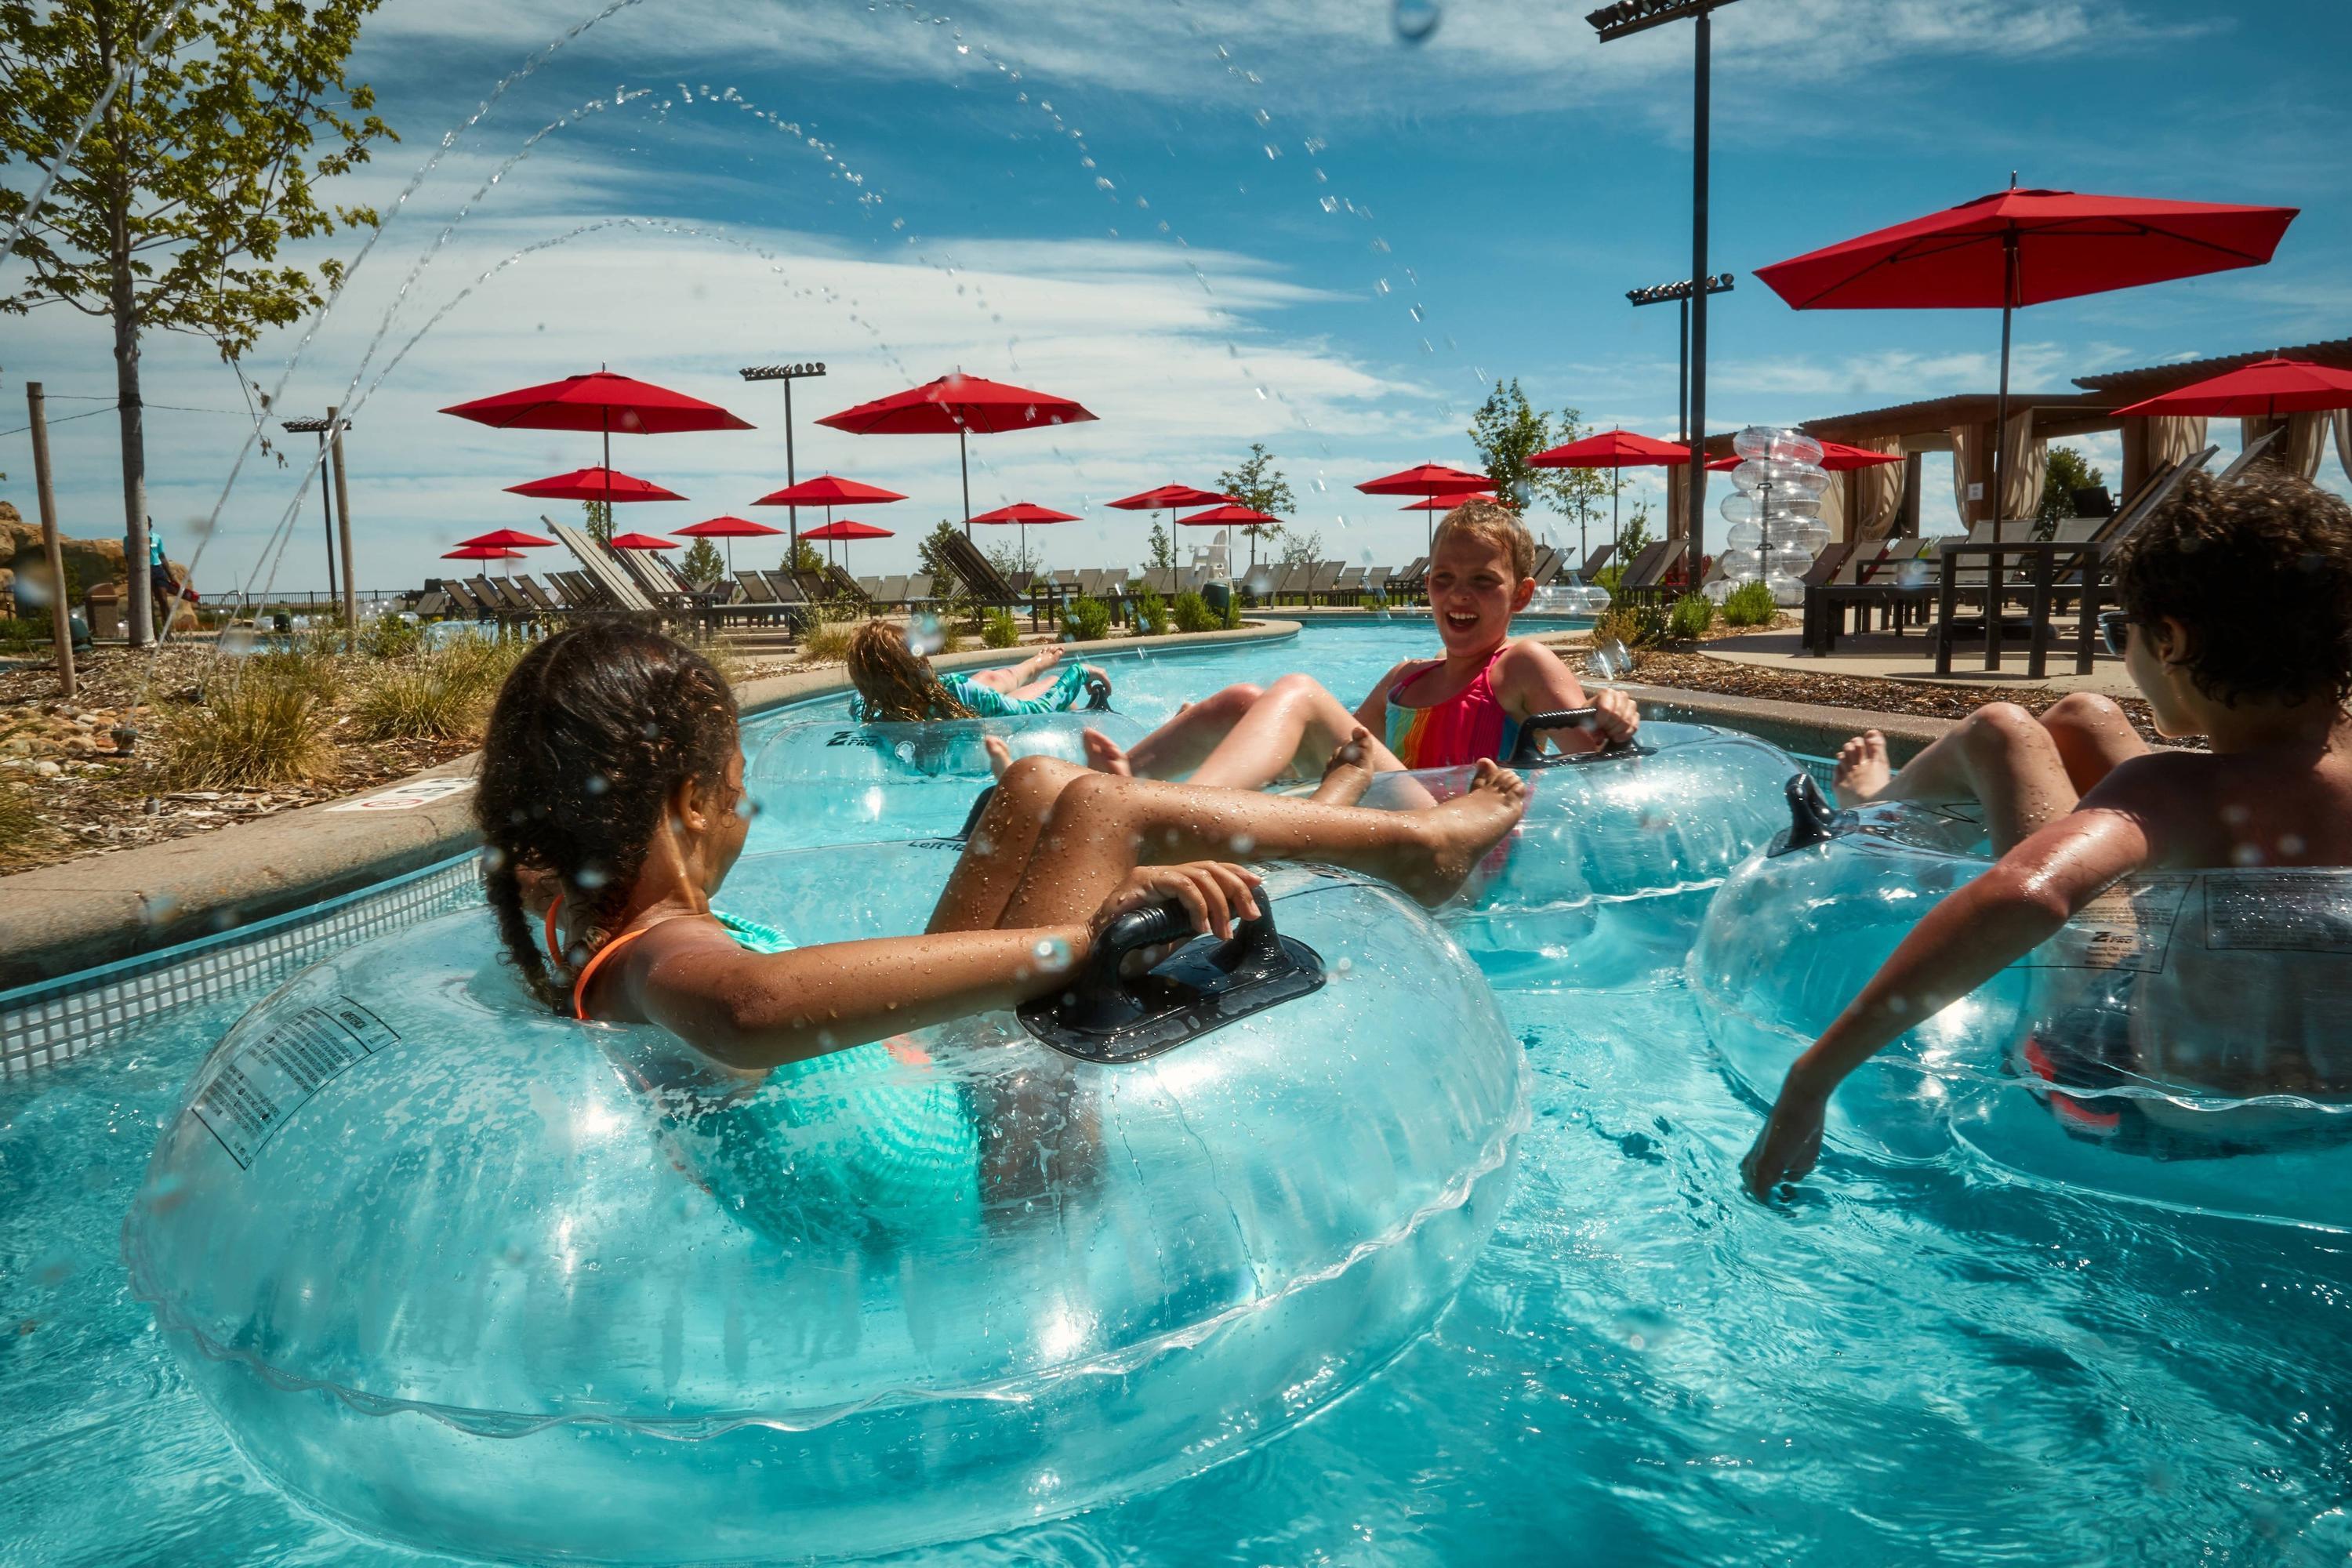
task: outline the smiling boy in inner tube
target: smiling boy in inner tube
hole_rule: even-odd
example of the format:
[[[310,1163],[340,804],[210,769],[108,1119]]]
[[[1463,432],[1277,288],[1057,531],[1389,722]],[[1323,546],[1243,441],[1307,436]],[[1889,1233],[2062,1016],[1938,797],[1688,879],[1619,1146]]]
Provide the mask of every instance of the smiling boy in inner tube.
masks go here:
[[[1893,774],[1875,731],[1850,742],[1839,763],[1840,800],[1980,801],[1987,809],[1998,864],[1933,909],[1788,1074],[1765,1127],[1741,1166],[1748,1188],[1759,1197],[1811,1171],[1818,1158],[1827,1101],[1841,1081],[1870,1057],[2038,946],[2116,881],[2142,871],[2352,867],[2352,505],[2272,468],[2234,482],[2193,474],[2118,552],[2116,580],[2123,609],[2102,616],[2102,628],[2168,738],[2206,737],[2211,750],[2150,752],[2113,701],[2077,693],[2037,719],[2011,703],[1986,706]],[[2352,1095],[2352,1051],[2279,1049],[2228,1087],[2231,1092]]]

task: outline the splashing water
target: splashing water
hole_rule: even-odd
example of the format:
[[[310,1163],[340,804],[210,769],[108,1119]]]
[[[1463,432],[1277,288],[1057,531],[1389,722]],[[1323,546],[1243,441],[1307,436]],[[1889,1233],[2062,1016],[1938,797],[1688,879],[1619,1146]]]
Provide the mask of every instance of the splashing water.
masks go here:
[[[1409,45],[1418,45],[1426,41],[1436,29],[1442,18],[1442,7],[1433,0],[1394,0],[1391,17],[1393,28],[1399,38]]]

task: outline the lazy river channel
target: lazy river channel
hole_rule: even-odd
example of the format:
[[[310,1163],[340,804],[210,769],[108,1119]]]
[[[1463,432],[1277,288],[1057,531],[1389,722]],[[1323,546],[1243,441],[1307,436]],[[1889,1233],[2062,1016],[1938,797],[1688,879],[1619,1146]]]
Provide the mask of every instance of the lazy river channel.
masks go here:
[[[1897,1172],[1832,1153],[1792,1202],[1767,1208],[1738,1195],[1737,1165],[1759,1116],[1715,1062],[1678,974],[1666,971],[1580,990],[1510,990],[1500,1000],[1535,1068],[1534,1120],[1501,1226],[1452,1309],[1384,1371],[1318,1418],[1214,1471],[1067,1520],[919,1555],[940,1563],[1432,1563],[1540,1561],[2341,1563],[2352,1550],[2352,1374],[2343,1352],[2352,1319],[2352,1263],[2338,1235],[2124,1206],[2006,1179],[1963,1158]],[[260,989],[171,1011],[118,1043],[0,1084],[0,1562],[53,1564],[424,1562],[304,1514],[247,1468],[177,1370],[120,1264],[121,1221],[152,1149],[196,1063]],[[1304,668],[1351,702],[1391,663],[1433,644],[1422,625],[1398,623],[1312,629],[1287,642],[1115,661],[1119,708],[1149,723],[1217,686]]]

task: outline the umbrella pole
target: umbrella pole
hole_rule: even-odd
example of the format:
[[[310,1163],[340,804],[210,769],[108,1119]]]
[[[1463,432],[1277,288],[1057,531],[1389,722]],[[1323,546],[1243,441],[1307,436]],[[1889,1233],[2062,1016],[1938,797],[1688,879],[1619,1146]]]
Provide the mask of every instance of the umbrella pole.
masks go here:
[[[2017,289],[2019,258],[2017,236],[2013,227],[2003,234],[2004,266],[2001,359],[1992,454],[1992,542],[1998,546],[2002,541],[2004,468],[2013,308]],[[1987,668],[1998,668],[1999,654],[1998,635],[1989,623],[1988,637],[1992,639]],[[1997,570],[1990,581],[1999,582]]]
[[[610,411],[608,405],[602,410],[601,420],[603,430],[603,476],[606,510],[605,521],[608,539],[613,531],[613,516],[610,510],[611,504],[610,428]]]
[[[961,473],[964,517],[967,540],[971,539],[971,513],[969,489],[968,455],[965,427],[960,423],[958,429],[959,437],[960,468]]]

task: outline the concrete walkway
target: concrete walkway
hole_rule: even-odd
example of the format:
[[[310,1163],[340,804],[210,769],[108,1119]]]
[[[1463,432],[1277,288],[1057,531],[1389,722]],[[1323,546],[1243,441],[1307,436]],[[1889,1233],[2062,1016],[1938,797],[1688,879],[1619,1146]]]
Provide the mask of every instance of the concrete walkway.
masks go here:
[[[2004,648],[2002,668],[1996,672],[1984,669],[1982,641],[1956,646],[1950,675],[1937,675],[1932,638],[1917,630],[1903,636],[1877,633],[1840,637],[1836,653],[1826,658],[1803,654],[1800,631],[1774,629],[1707,642],[1701,652],[1727,661],[1801,674],[1830,674],[1859,678],[1879,678],[1930,685],[2044,688],[2062,692],[2085,691],[2118,698],[2138,695],[2121,661],[2100,653],[2088,675],[2075,675],[2073,642],[2050,651],[2046,676],[2038,681],[2028,677],[2026,652],[2021,641]]]

